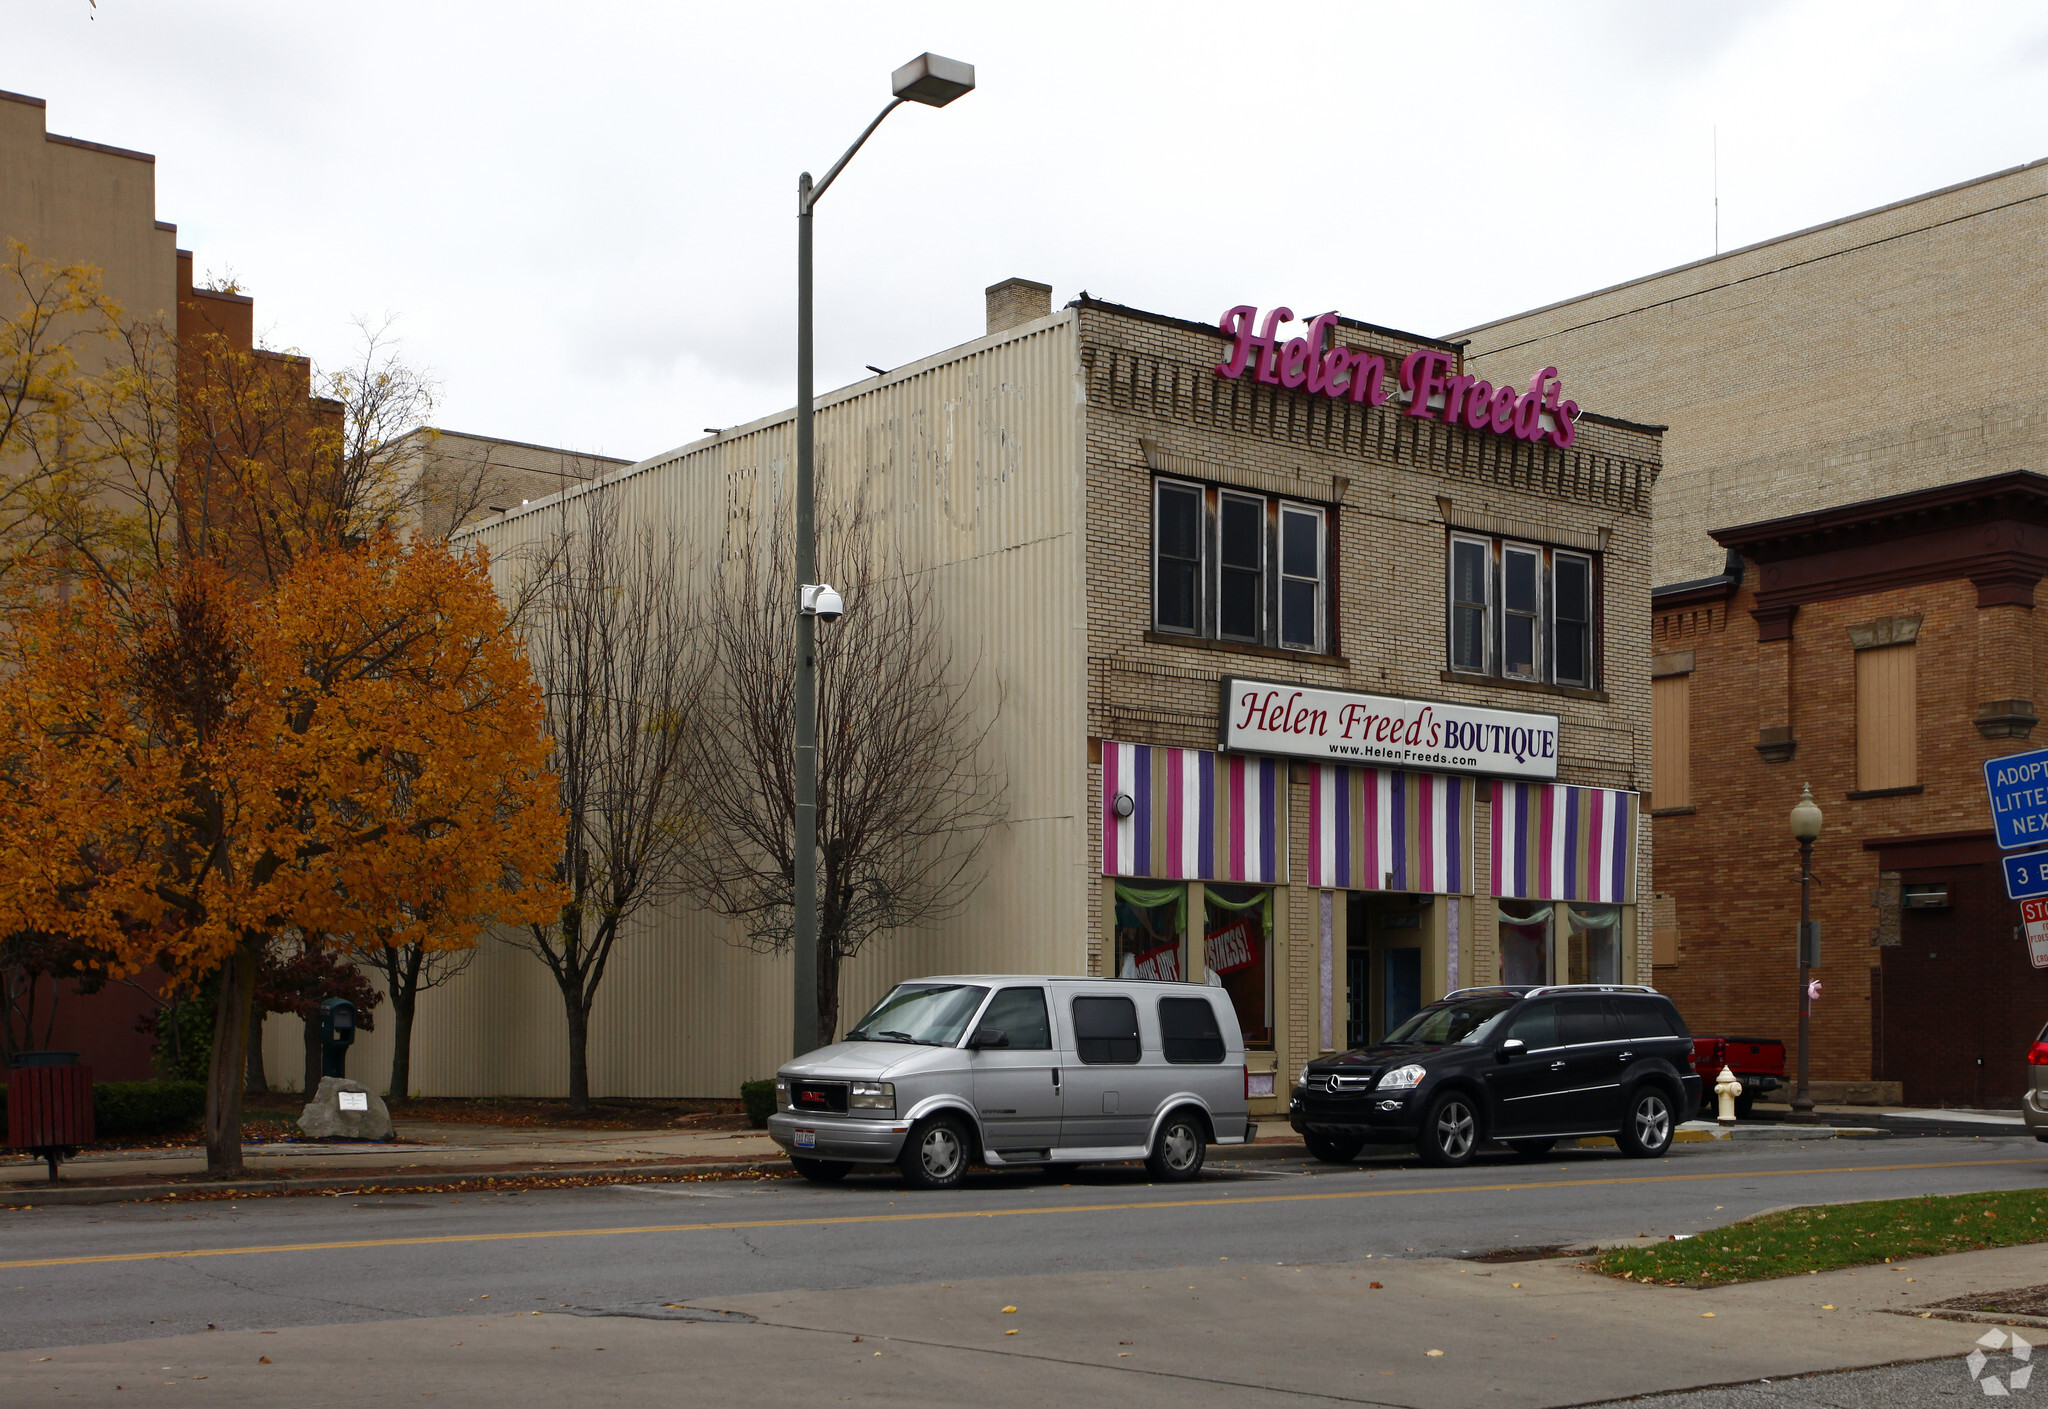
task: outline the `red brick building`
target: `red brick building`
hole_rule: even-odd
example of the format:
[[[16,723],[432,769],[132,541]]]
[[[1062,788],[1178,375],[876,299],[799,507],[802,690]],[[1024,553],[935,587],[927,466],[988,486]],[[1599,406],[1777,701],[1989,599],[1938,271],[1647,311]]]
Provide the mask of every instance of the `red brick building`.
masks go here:
[[[1797,1038],[1798,853],[1787,815],[1807,782],[1826,817],[1814,854],[1814,914],[1822,923],[1822,996],[1814,1006],[1812,1067],[1816,1097],[1970,1106],[2015,1105],[2026,1081],[2025,1048],[2048,1017],[2048,971],[2032,967],[2017,904],[2006,897],[1983,781],[1983,761],[2030,748],[2048,617],[2035,611],[2036,586],[2048,571],[2048,478],[2022,470],[1713,532],[1728,558],[1723,574],[1654,591],[1656,985],[1675,996],[1695,1031]]]

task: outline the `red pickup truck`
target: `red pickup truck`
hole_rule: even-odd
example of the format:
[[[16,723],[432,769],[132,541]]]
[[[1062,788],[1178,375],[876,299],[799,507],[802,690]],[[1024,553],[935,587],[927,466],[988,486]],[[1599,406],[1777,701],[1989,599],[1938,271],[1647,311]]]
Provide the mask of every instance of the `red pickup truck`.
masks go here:
[[[1737,1118],[1747,1118],[1759,1096],[1785,1087],[1785,1046],[1782,1040],[1738,1037],[1694,1037],[1693,1066],[1701,1078],[1703,1105],[1698,1118],[1714,1119],[1719,1107],[1714,1087],[1724,1066],[1729,1067],[1741,1082],[1744,1089],[1734,1102]]]

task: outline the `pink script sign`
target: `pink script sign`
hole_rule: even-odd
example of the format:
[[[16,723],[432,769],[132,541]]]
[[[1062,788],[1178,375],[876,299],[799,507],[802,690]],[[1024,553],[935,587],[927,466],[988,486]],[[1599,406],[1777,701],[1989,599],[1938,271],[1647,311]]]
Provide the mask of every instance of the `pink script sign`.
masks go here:
[[[1392,396],[1383,357],[1338,346],[1324,347],[1339,315],[1331,311],[1313,319],[1305,336],[1279,341],[1276,330],[1295,316],[1289,307],[1272,308],[1260,324],[1257,307],[1241,304],[1223,314],[1218,329],[1234,342],[1230,360],[1215,367],[1218,376],[1233,380],[1250,371],[1253,381],[1374,406],[1384,405]],[[1532,441],[1546,438],[1562,449],[1575,443],[1578,403],[1564,399],[1556,367],[1546,367],[1532,377],[1526,390],[1454,372],[1456,359],[1440,350],[1416,350],[1403,359],[1398,376],[1410,416],[1433,420],[1441,409],[1443,421]]]

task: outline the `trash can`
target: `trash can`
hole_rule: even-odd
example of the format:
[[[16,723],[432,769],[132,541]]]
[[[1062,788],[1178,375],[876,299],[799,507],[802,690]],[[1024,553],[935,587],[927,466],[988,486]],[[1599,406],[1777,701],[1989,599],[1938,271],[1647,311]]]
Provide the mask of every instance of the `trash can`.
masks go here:
[[[9,1061],[8,1147],[30,1151],[48,1163],[50,1180],[58,1179],[58,1164],[95,1140],[91,1067],[79,1064],[76,1052],[45,1051],[16,1053]]]

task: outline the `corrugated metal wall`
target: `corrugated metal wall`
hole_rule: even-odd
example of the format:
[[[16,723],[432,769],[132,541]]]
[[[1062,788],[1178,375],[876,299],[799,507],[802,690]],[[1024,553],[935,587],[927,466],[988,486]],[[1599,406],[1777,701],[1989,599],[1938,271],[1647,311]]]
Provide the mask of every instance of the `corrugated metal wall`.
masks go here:
[[[960,672],[976,667],[976,707],[1001,710],[988,744],[1006,783],[1007,822],[984,852],[984,880],[962,912],[938,927],[879,938],[843,974],[842,1024],[854,1020],[894,982],[923,973],[971,970],[1085,972],[1090,893],[1087,871],[1082,389],[1073,314],[1063,312],[821,398],[816,421],[820,506],[860,483],[882,517],[884,550],[908,570],[934,572],[940,622]],[[643,915],[621,941],[594,1009],[590,1056],[593,1093],[625,1096],[734,1095],[740,1082],[770,1074],[788,1052],[790,964],[729,944],[725,922],[684,903],[667,914]],[[543,962],[500,939],[486,941],[463,976],[423,997],[413,1042],[413,1088],[422,1094],[553,1095],[566,1090],[563,1004]],[[709,571],[734,511],[789,514],[793,472],[794,414],[784,413],[637,465],[587,492],[617,496],[625,523],[678,524],[696,572]],[[562,506],[548,499],[492,522],[472,535],[490,549],[501,587],[513,580],[520,558],[561,522]],[[389,1075],[389,1010],[350,1054],[350,1074],[380,1090]],[[300,1067],[298,1023],[271,1022],[265,1048],[273,1082],[292,1083]]]

